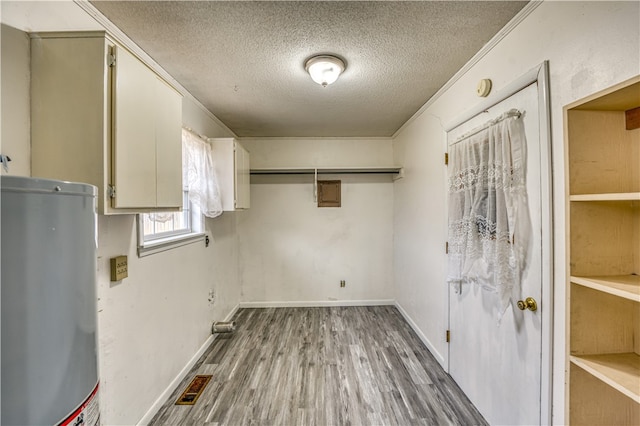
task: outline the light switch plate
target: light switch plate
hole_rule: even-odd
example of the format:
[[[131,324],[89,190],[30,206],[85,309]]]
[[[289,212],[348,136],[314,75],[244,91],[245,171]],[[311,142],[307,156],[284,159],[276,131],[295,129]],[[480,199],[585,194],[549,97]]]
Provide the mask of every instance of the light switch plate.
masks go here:
[[[128,260],[126,255],[122,256],[118,256],[110,259],[111,281],[119,281],[123,279],[128,277]]]

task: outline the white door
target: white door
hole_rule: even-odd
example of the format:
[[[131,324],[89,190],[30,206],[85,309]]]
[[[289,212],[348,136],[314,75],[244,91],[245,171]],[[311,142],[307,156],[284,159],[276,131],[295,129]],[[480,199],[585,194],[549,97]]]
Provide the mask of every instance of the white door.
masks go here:
[[[521,311],[513,304],[506,311],[499,324],[496,317],[497,295],[473,285],[449,285],[449,323],[451,334],[449,349],[449,370],[450,374],[487,420],[492,425],[541,424],[541,389],[542,311],[546,307],[541,303],[543,274],[542,255],[542,195],[549,198],[550,194],[541,194],[541,168],[541,154],[537,83],[533,83],[514,95],[450,132],[447,137],[450,141],[513,108],[523,112],[527,144],[527,191],[532,227],[532,245],[522,284],[521,299],[532,297],[538,302],[537,311]]]

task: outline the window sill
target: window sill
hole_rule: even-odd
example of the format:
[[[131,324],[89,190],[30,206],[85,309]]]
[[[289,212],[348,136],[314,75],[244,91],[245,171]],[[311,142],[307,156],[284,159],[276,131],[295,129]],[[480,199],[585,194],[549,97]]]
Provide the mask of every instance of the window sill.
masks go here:
[[[172,249],[205,240],[206,234],[203,232],[186,234],[164,238],[148,242],[138,246],[138,257],[143,257]]]

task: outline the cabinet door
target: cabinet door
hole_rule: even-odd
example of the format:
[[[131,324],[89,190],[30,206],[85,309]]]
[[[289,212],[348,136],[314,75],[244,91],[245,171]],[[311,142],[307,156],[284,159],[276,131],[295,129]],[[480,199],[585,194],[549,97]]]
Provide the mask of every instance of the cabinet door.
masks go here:
[[[105,69],[107,46],[103,38],[31,38],[31,176],[89,183],[99,188],[98,203],[100,211],[104,211],[105,192],[107,180],[105,138],[109,132],[105,109],[108,104],[106,87],[107,75]]]
[[[214,138],[209,140],[212,146],[214,167],[219,186],[223,211],[234,211],[236,198],[235,156],[235,141],[231,138]]]
[[[117,191],[112,206],[118,208],[152,208],[156,206],[156,127],[154,97],[156,86],[156,76],[148,67],[123,48],[115,48],[116,62],[113,85],[113,100],[112,183]]]
[[[157,207],[173,208],[182,206],[182,157],[181,130],[182,100],[180,94],[156,76],[155,106],[156,110],[156,170],[157,182],[156,193],[157,197],[156,202]]]
[[[248,209],[250,206],[250,161],[249,152],[243,147],[240,144],[236,143],[235,152],[235,179],[236,177],[235,185],[235,209]]]

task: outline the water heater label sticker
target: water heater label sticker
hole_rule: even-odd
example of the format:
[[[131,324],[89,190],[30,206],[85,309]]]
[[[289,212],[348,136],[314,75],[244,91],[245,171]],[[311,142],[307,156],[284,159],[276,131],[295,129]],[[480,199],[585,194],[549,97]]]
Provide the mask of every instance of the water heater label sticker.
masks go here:
[[[99,382],[91,393],[81,405],[70,415],[59,423],[58,426],[99,426],[100,422],[99,402],[98,393]]]

